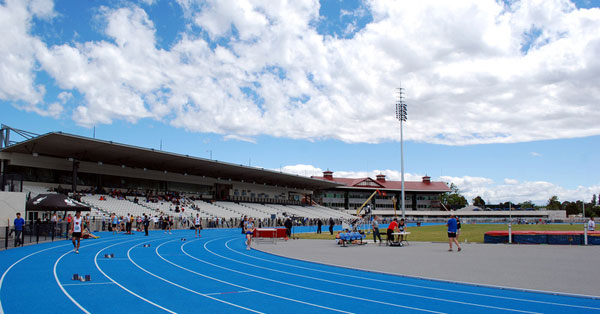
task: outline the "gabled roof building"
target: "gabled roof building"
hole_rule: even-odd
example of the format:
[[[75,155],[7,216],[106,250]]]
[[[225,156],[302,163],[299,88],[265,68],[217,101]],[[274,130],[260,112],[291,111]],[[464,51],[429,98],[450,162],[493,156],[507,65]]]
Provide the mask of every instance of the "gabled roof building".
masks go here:
[[[337,183],[340,186],[320,190],[313,196],[316,201],[325,206],[342,209],[351,210],[356,210],[377,190],[381,191],[369,202],[374,210],[390,210],[389,214],[393,214],[394,204],[394,199],[397,200],[397,209],[400,210],[401,189],[402,181],[389,181],[384,174],[377,175],[375,179],[369,177],[361,178],[335,178],[332,171],[327,170],[323,172],[323,177],[313,177],[313,178]],[[431,211],[444,210],[441,206],[440,197],[443,193],[450,192],[450,188],[443,182],[432,182],[430,177],[424,176],[421,181],[405,181],[405,211]]]

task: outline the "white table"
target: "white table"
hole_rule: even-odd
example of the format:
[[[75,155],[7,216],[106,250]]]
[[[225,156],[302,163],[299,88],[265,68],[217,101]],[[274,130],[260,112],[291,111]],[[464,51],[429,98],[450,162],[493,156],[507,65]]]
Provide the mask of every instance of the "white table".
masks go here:
[[[409,243],[407,239],[410,234],[410,232],[393,232],[392,235],[394,236],[394,240],[396,239],[396,237],[402,236],[402,241],[393,241],[391,242],[397,243],[401,243],[399,244],[405,243],[405,245],[409,245]]]

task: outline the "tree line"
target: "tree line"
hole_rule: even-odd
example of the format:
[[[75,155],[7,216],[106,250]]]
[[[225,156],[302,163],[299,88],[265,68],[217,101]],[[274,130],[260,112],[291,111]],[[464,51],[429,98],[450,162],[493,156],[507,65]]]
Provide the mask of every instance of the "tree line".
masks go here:
[[[557,196],[553,196],[547,201],[546,205],[540,206],[534,204],[530,200],[515,204],[511,202],[500,203],[496,205],[492,205],[486,204],[485,200],[480,195],[472,199],[472,205],[482,208],[490,207],[499,208],[518,208],[522,210],[538,210],[542,209],[551,210],[565,210],[568,215],[578,215],[582,213],[582,209],[585,208],[585,217],[600,217],[600,201],[595,193],[594,193],[590,202],[586,202],[579,200],[574,202],[568,201],[561,202]],[[445,193],[441,196],[441,203],[449,209],[453,209],[455,210],[467,206],[469,203],[465,197],[460,192],[457,186],[453,182],[450,185],[451,192]]]

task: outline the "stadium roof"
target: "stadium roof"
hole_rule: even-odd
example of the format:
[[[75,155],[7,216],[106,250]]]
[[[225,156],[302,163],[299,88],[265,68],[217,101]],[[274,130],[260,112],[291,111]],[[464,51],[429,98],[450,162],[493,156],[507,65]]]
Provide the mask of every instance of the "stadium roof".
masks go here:
[[[251,167],[218,161],[128,145],[57,132],[52,132],[6,147],[1,152],[29,154],[36,153],[41,156],[47,156],[59,158],[71,158],[82,161],[97,162],[142,169],[148,169],[215,178],[227,179],[252,183],[282,186],[293,188],[312,190],[332,188],[340,185],[339,183],[278,172],[261,168]]]

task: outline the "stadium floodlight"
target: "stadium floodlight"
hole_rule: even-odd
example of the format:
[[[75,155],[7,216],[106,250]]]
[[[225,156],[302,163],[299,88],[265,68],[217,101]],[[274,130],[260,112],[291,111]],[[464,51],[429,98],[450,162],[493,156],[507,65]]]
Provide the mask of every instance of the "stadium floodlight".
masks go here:
[[[396,103],[396,118],[400,123],[400,133],[401,155],[401,200],[402,218],[405,219],[405,195],[404,172],[403,147],[403,122],[406,122],[407,118],[407,106],[404,100],[404,90],[401,86],[398,90],[398,99]]]

